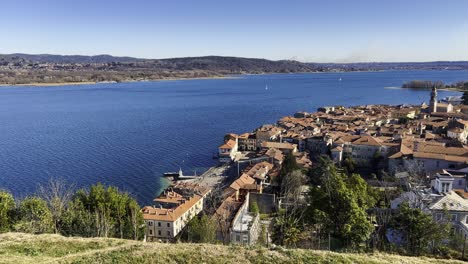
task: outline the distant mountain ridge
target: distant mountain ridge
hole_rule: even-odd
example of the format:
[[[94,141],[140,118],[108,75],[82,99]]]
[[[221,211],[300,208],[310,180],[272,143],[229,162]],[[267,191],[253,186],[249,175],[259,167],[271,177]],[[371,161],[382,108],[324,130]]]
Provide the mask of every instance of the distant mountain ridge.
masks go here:
[[[85,55],[66,55],[44,54],[33,54],[15,53],[13,54],[0,54],[0,61],[15,61],[22,60],[34,63],[82,64],[99,63],[120,63],[151,62],[163,65],[175,64],[179,67],[186,69],[202,68],[203,69],[217,69],[225,67],[246,68],[249,66],[259,69],[272,66],[281,69],[291,68],[291,70],[295,70],[312,71],[318,68],[344,69],[371,69],[378,70],[401,69],[468,69],[468,61],[442,61],[420,62],[366,62],[332,63],[301,62],[293,60],[271,60],[256,58],[251,58],[227,56],[209,56],[154,59],[139,58],[126,56],[122,57],[104,54],[91,56]]]
[[[336,69],[346,71],[370,71],[393,70],[468,70],[468,61],[434,61],[432,62],[368,62],[346,63],[308,63],[311,65],[319,65],[325,68]]]
[[[64,55],[42,54],[30,54],[17,53],[13,54],[0,54],[0,60],[12,60],[10,61],[19,60],[24,60],[37,63],[59,63],[63,64],[72,63],[78,63],[82,64],[91,63],[101,63],[124,62],[132,62],[142,60],[137,58],[131,57],[118,57],[104,54],[100,55],[89,56],[85,55]]]
[[[149,80],[223,77],[227,75],[248,74],[282,73],[318,72],[382,71],[387,70],[468,70],[468,61],[410,62],[394,62],[390,63],[382,62],[358,63],[307,63],[291,60],[279,60],[275,61],[266,59],[220,56],[189,57],[160,59],[148,59],[129,57],[117,57],[109,55],[98,55],[94,56],[74,55],[28,54],[17,53],[0,55],[0,84],[14,85],[21,84],[58,84],[111,81],[115,82]]]

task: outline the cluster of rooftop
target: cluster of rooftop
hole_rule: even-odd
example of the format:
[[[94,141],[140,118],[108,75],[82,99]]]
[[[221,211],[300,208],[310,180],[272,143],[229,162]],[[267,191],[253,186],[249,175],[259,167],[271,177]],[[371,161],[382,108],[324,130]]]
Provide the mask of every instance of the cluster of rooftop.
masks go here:
[[[426,204],[425,211],[433,214],[435,219],[440,217],[440,212],[436,209],[439,203],[451,204],[443,201],[449,197],[458,197],[458,209],[448,207],[449,213],[458,215],[451,218],[457,221],[454,226],[459,227],[458,232],[468,233],[464,227],[468,224],[467,198],[468,154],[467,140],[468,134],[468,106],[460,104],[462,101],[438,102],[436,88],[431,91],[429,104],[413,105],[368,105],[351,107],[335,106],[320,107],[315,113],[298,112],[291,116],[283,117],[275,125],[264,125],[252,132],[239,135],[230,134],[225,137],[225,143],[219,149],[219,162],[254,162],[269,161],[273,166],[263,183],[269,184],[278,173],[285,155],[293,153],[298,163],[306,168],[312,167],[312,161],[323,155],[327,155],[338,164],[350,158],[359,168],[385,172],[398,177],[400,181],[412,174],[422,175],[426,180],[418,186],[404,186],[410,191],[424,189]],[[242,174],[236,182],[243,186],[238,192],[262,192],[262,183],[248,175]],[[453,176],[443,178],[451,183],[444,185],[444,192],[437,183],[443,176],[449,174]]]
[[[358,168],[375,172],[384,172],[394,177],[407,191],[391,203],[395,209],[404,201],[416,206],[433,215],[436,220],[440,218],[441,208],[446,208],[452,216],[457,231],[468,236],[468,180],[468,149],[467,145],[468,127],[468,105],[437,102],[437,89],[432,89],[429,105],[368,105],[351,107],[337,106],[321,107],[314,113],[298,112],[291,116],[281,118],[276,124],[264,125],[251,132],[240,134],[227,134],[218,149],[218,159],[220,164],[226,164],[237,171],[222,191],[220,205],[215,208],[212,218],[217,221],[217,238],[225,243],[254,244],[259,237],[259,217],[248,209],[252,203],[258,204],[261,213],[272,212],[288,202],[274,195],[283,162],[288,155],[293,157],[298,165],[305,170],[313,167],[313,161],[324,155],[339,164],[351,160]],[[159,198],[155,199],[155,206],[143,208],[147,227],[147,236],[174,238],[185,225],[188,220],[203,209],[203,198],[209,190],[205,190],[191,198],[179,192],[165,193]],[[408,180],[415,175],[420,175],[423,180],[416,185]],[[154,224],[170,227],[175,229],[169,230],[152,228]],[[187,203],[176,202],[169,204],[165,200],[179,200],[183,198]],[[200,206],[184,217],[198,201]],[[368,183],[372,185],[372,180],[369,176]],[[412,200],[424,201],[417,203]]]

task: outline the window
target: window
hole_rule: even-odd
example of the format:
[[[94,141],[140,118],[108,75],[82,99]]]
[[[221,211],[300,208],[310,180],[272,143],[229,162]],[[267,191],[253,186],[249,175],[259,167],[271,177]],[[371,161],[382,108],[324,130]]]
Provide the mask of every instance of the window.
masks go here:
[[[236,235],[236,241],[240,241],[240,235]]]
[[[167,236],[170,236],[170,231],[167,231]]]
[[[170,223],[167,223],[167,227],[170,227]]]
[[[437,213],[436,216],[436,220],[439,221],[442,219],[442,214],[441,213]]]
[[[151,226],[153,225],[153,222],[151,221],[148,222],[150,227]]]
[[[451,214],[451,221],[456,221],[457,219],[457,215],[455,214]]]
[[[459,185],[462,185],[463,184],[463,180],[460,179],[458,182]]]
[[[158,222],[158,226],[161,227],[161,222]]]
[[[161,236],[161,230],[158,230],[158,235]]]
[[[436,162],[436,166],[439,167],[439,163],[441,162],[437,161]]]
[[[149,233],[149,235],[153,235],[153,232],[150,228]]]

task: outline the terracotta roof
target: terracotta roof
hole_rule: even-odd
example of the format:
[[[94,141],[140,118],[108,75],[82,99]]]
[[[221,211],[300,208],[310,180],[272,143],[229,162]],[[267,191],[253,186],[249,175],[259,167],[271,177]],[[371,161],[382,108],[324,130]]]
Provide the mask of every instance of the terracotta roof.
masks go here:
[[[435,153],[439,154],[443,154],[457,156],[468,156],[468,149],[464,148],[456,147],[447,147],[439,145],[432,145],[421,143],[416,147],[417,152]]]
[[[414,158],[418,158],[431,159],[443,160],[455,162],[464,163],[468,163],[468,157],[455,156],[451,155],[447,155],[435,153],[419,152],[414,152],[413,155]]]
[[[144,219],[147,220],[174,221],[180,217],[199,201],[202,199],[202,196],[195,194],[191,199],[187,200],[174,209],[156,208],[152,206],[145,206],[142,210]]]
[[[400,152],[404,155],[408,155],[413,153],[413,150],[408,147],[402,142],[400,146]]]
[[[199,201],[211,191],[211,189],[202,187],[196,186],[196,191],[190,196],[185,196],[179,200],[179,205],[175,208],[170,209],[150,206],[146,206],[142,208],[143,218],[146,220],[175,221],[191,208]],[[171,194],[172,197],[180,198],[180,194],[172,192],[176,194]],[[161,201],[164,201],[164,195],[161,199]]]
[[[235,147],[236,142],[234,140],[230,139],[228,141],[223,144],[224,145],[219,146],[219,148],[227,149],[231,149]]]
[[[460,134],[464,132],[464,130],[458,127],[455,127],[448,130],[449,131],[455,133],[456,133]]]
[[[284,149],[288,149],[292,150],[295,148],[295,144],[293,144],[285,142],[279,143],[281,142],[272,142],[264,141],[266,142],[262,142],[261,146],[265,148],[269,148]]]
[[[183,196],[173,191],[164,191],[162,195],[154,199],[153,201],[157,202],[172,203],[180,203],[182,199],[183,200],[184,200]]]
[[[266,155],[270,157],[275,159],[276,160],[281,161],[285,158],[284,157],[283,153],[279,150],[275,148],[271,148],[267,150],[265,154]]]
[[[230,189],[231,188],[237,191],[238,190],[242,189],[245,185],[250,184],[251,184],[255,183],[255,179],[246,174],[242,174],[241,176],[230,185]]]
[[[468,199],[468,192],[464,191],[466,190],[460,189],[453,189],[457,194],[461,196],[465,199]]]
[[[375,138],[371,136],[363,136],[359,138],[352,142],[353,145],[364,145],[377,146],[381,146],[382,144],[380,141]]]
[[[264,161],[254,165],[254,166],[244,173],[246,174],[253,178],[262,180],[265,179],[266,174],[273,168],[273,165],[271,163]]]
[[[400,152],[398,152],[388,157],[390,159],[395,159],[400,158],[404,155],[403,154],[400,150]]]
[[[468,120],[458,119],[456,121],[466,126],[468,126]],[[465,106],[468,108],[468,105]]]
[[[218,229],[224,230],[225,231],[229,231],[227,230],[231,225],[231,223],[236,213],[239,209],[243,203],[244,202],[236,201],[234,196],[229,196],[225,199],[224,199],[220,206],[217,208],[216,212],[213,216],[213,218],[217,220],[218,225]]]
[[[338,146],[334,148],[330,151],[335,152],[339,152],[343,151],[343,148],[340,146]]]
[[[247,139],[254,136],[254,134],[250,133],[244,133],[240,135],[237,137],[240,139]]]

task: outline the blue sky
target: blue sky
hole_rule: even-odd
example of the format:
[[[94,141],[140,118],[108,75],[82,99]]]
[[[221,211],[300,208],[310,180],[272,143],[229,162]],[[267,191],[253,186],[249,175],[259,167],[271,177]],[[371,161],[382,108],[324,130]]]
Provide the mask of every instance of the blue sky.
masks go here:
[[[468,1],[464,0],[342,0],[301,1],[291,0],[276,1],[236,0],[225,1],[219,0],[134,0],[130,1],[106,0],[0,0],[0,53],[20,53],[82,54],[87,55],[105,54],[151,58],[215,55],[224,55],[273,59],[291,59],[314,62],[400,61],[468,60]]]

